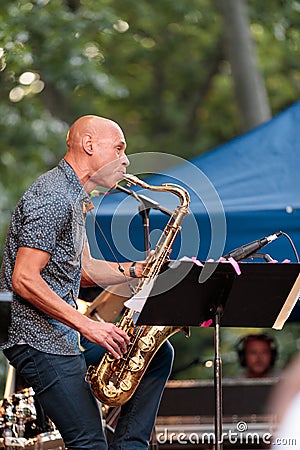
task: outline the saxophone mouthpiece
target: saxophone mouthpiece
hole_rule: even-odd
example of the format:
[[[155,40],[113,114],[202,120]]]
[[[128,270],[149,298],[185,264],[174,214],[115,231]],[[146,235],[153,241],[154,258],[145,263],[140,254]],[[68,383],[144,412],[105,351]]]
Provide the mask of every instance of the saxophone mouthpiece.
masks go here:
[[[131,174],[124,174],[123,180],[124,179],[126,181],[128,186],[133,185],[131,184],[136,185],[141,181],[137,177]]]

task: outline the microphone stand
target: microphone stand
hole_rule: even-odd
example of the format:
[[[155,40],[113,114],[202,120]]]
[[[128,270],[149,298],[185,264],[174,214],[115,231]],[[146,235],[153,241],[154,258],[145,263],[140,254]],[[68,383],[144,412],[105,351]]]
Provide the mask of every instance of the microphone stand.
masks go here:
[[[142,219],[144,234],[144,245],[146,257],[149,254],[151,246],[150,241],[150,224],[149,217],[150,207],[145,204],[139,197],[138,195],[137,197],[133,196],[140,202],[140,204],[138,208],[140,216],[141,214]]]
[[[222,392],[222,361],[220,349],[220,321],[222,313],[222,305],[220,304],[216,309],[215,313],[214,322],[214,375],[215,397],[215,416],[214,420],[215,430],[215,450],[223,450],[223,422],[222,417],[223,413]]]

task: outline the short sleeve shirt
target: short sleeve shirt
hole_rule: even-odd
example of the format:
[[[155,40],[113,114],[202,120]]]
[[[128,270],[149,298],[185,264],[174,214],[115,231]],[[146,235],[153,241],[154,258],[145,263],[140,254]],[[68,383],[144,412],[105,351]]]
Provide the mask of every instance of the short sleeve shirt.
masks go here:
[[[74,171],[66,161],[62,160],[57,167],[39,177],[24,194],[13,212],[7,235],[0,277],[0,289],[11,291],[13,270],[17,253],[19,247],[28,247],[42,250],[50,254],[50,259],[42,271],[41,276],[54,292],[60,296],[66,302],[75,307],[75,300],[79,293],[81,274],[81,258],[86,238],[85,231],[85,216],[83,212],[83,203],[88,200],[88,196]],[[54,354],[74,355],[80,352],[78,344],[78,334],[75,330],[43,313],[17,294],[13,293],[11,327],[10,325],[8,341],[0,348],[4,349],[20,342],[25,342],[38,350]]]

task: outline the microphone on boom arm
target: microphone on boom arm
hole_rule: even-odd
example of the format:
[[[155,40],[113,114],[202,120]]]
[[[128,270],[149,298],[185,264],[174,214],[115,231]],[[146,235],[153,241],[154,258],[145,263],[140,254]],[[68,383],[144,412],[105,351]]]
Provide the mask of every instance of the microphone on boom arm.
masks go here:
[[[238,262],[248,258],[249,257],[255,253],[255,252],[276,239],[284,233],[280,231],[276,233],[255,241],[249,243],[235,249],[231,251],[225,255],[223,257],[227,259],[231,257],[233,258]]]

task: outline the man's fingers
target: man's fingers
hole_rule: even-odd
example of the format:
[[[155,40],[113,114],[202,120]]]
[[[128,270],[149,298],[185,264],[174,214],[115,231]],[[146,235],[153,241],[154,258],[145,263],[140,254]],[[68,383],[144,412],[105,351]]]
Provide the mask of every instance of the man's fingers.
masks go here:
[[[101,322],[102,323],[91,321],[91,327],[89,330],[90,334],[86,336],[91,341],[103,346],[113,357],[118,358],[122,357],[125,352],[127,351],[127,347],[130,343],[130,339],[126,332],[111,323]]]
[[[114,346],[107,342],[105,346],[106,349],[113,357],[118,359],[122,357],[122,354],[119,347],[116,345]]]
[[[114,325],[114,330],[117,335],[118,336],[119,336],[124,340],[127,345],[130,343],[130,339],[126,332],[125,332],[121,329],[115,326]]]
[[[127,349],[127,345],[130,343],[130,339],[128,335],[122,330],[119,328],[115,326],[114,325],[111,331],[108,335],[105,342],[107,350],[115,357],[118,358],[122,357],[124,353],[126,353]]]
[[[127,349],[127,344],[124,339],[117,334],[116,333],[113,337],[114,342],[118,345],[122,352],[122,354],[126,353]]]

